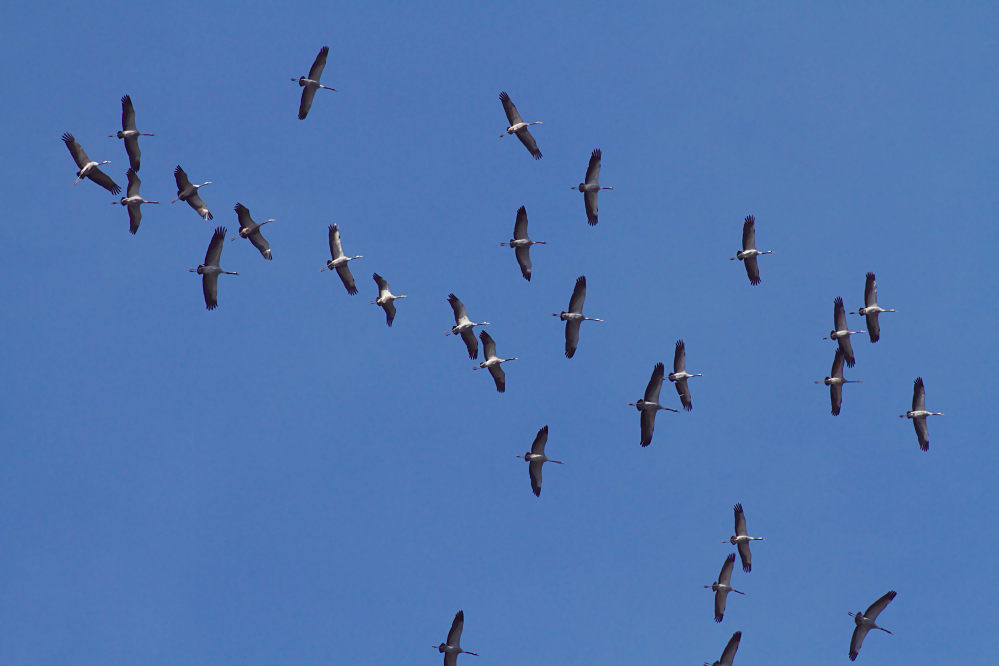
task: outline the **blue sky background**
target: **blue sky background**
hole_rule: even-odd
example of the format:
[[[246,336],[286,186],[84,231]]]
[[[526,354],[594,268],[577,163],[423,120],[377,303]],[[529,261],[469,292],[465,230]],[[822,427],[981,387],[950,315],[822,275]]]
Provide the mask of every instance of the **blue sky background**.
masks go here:
[[[223,7],[181,2],[155,8],[87,3],[22,4],[4,9],[4,225],[0,499],[0,662],[7,664],[434,664],[455,610],[465,609],[464,664],[648,664],[713,662],[734,630],[744,631],[737,664],[846,663],[854,612],[893,588],[899,595],[880,619],[896,635],[869,635],[857,663],[994,663],[998,616],[989,566],[996,553],[996,329],[998,8],[937,3],[703,5],[446,3],[434,8],[317,3]],[[72,188],[74,166],[59,136],[69,130],[122,186],[128,162],[116,131],[124,93],[132,95],[143,137],[142,195],[167,202],[175,196],[172,168],[182,163],[216,217],[205,223],[185,204],[148,206],[136,237],[110,195],[89,181]],[[868,270],[876,271],[885,314],[877,346],[858,335],[841,417],[830,416],[827,388],[811,384],[830,372],[833,297],[859,307]],[[655,362],[670,363],[676,338],[686,339],[694,411],[659,415],[652,447],[641,449],[635,409]],[[219,310],[205,311],[196,267],[217,223],[236,231],[236,201],[264,220],[275,261],[266,263],[246,240],[225,245]],[[452,290],[488,328],[507,364],[507,394],[499,395],[448,331]],[[709,585],[726,557],[734,503],[743,502],[755,543],[753,573],[736,570],[725,622],[715,625]],[[588,278],[586,312],[607,322],[584,325],[576,358],[563,358],[562,324],[549,315],[565,308],[576,276]],[[593,147],[604,150],[599,226],[588,228],[577,184]],[[567,464],[546,467],[542,498],[532,496],[522,454],[545,423],[550,426],[549,453]],[[324,266],[329,223],[338,222],[361,294],[351,297]],[[526,205],[535,247],[533,282],[523,281],[506,241],[520,205]],[[545,154],[535,163],[515,138],[496,139],[507,123],[496,94],[508,90]],[[745,214],[755,213],[763,284],[752,288],[734,255]],[[332,48],[320,90],[307,121],[296,118],[302,76],[323,44]],[[931,448],[922,454],[905,412],[918,374],[926,381]],[[373,306],[375,270],[406,295],[391,330]],[[663,402],[680,407],[672,385]]]

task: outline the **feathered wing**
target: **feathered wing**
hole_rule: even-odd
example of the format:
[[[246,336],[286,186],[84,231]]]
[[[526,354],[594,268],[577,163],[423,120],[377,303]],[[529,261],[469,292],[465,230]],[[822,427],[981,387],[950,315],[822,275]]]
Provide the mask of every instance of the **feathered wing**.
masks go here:
[[[505,391],[505,372],[499,364],[489,366],[489,371],[494,381],[497,392],[504,393]]]
[[[513,238],[517,240],[524,240],[528,239],[528,231],[527,233],[528,220],[526,212],[526,207],[522,206],[518,209],[517,213],[513,235]]]
[[[750,257],[745,258],[743,262],[750,282],[753,286],[760,284],[761,280],[760,275],[757,258],[755,255]]]
[[[532,444],[531,453],[536,454],[544,455],[546,443],[548,438],[548,426],[546,425],[539,430]]]
[[[646,447],[651,443],[654,431],[654,427],[657,410],[641,410],[640,415],[641,441],[640,443],[642,447]]]
[[[483,344],[483,356],[487,359],[497,356],[496,349],[496,345],[494,340],[487,331],[483,330],[478,334]]]
[[[112,178],[100,169],[96,167],[92,167],[87,173],[87,177],[94,182],[115,195],[119,194],[121,190],[120,186],[115,183]]]
[[[842,351],[847,366],[851,368],[855,366],[855,358],[850,337],[849,335],[837,338],[839,350]]]
[[[592,227],[598,223],[598,192],[594,191],[588,191],[583,193],[584,199],[584,206],[588,222]]]
[[[175,169],[174,173],[178,191],[178,196],[186,189],[192,185],[187,174],[179,164]]]
[[[316,87],[305,85],[302,91],[298,116],[299,120],[304,120],[307,116],[312,105],[317,89]]]
[[[220,257],[224,244],[226,233],[226,229],[220,226],[215,229],[206,254],[204,265],[209,266],[220,266]]]
[[[849,657],[851,661],[856,660],[863,642],[869,630],[869,626],[857,625],[854,630],[851,639]]]
[[[565,330],[565,356],[571,359],[574,355],[578,345],[581,321],[577,321],[567,320]]]
[[[873,272],[868,272],[866,275],[864,296],[865,294],[865,307],[869,307],[877,304],[877,289],[875,275]]]
[[[830,384],[831,413],[835,416],[840,414],[842,401],[842,384]]]
[[[870,340],[872,343],[876,343],[880,338],[879,315],[878,311],[868,312],[865,316],[866,324]]]
[[[79,170],[91,161],[83,148],[71,133],[66,132],[62,135],[62,139],[67,147]]]
[[[336,266],[336,271],[348,293],[351,295],[356,295],[358,291],[354,279],[347,263],[346,262]]]
[[[127,181],[126,196],[131,197],[138,196],[140,193],[141,182],[135,170],[131,168],[126,173]]]
[[[536,496],[540,497],[542,481],[542,471],[543,463],[538,461],[529,461],[529,472],[532,490]]]
[[[726,606],[728,590],[719,589],[715,591],[714,606],[714,618],[716,622],[722,622]]]
[[[847,323],[845,309],[843,301],[841,297],[837,297],[834,300],[834,330],[838,331],[849,330]]]
[[[272,252],[269,243],[262,235],[258,227],[258,229],[248,236],[248,237],[251,242],[258,250],[265,259],[272,260]]]
[[[744,572],[748,573],[751,572],[751,553],[749,543],[748,541],[738,542],[737,548]]]
[[[457,296],[453,293],[450,293],[448,297],[448,302],[451,306],[453,310],[456,325],[460,325],[463,320],[467,320],[467,314],[465,306]]]
[[[460,335],[466,346],[470,359],[476,359],[478,356],[478,342],[474,333],[473,329],[466,329],[461,332]]]
[[[329,244],[331,256],[332,259],[335,260],[344,256],[338,226],[335,224],[330,224],[328,230]]]
[[[653,402],[658,403],[664,378],[665,370],[663,363],[659,362],[654,368],[643,397],[646,402]]]
[[[573,313],[581,313],[585,301],[586,293],[586,280],[585,276],[578,277],[574,287],[573,293],[570,299],[568,312]]]
[[[141,153],[138,142],[138,137],[134,135],[125,137],[124,144],[126,152],[129,158],[130,168],[136,171],[140,169]]]
[[[744,220],[744,224],[742,238],[742,246],[744,251],[746,250],[755,249],[755,217],[752,215],[747,215]]]
[[[202,276],[203,286],[203,291],[207,310],[213,310],[218,306],[217,297],[218,274],[205,274]]]
[[[532,264],[530,256],[530,246],[519,246],[515,248],[515,256],[521,270],[523,277],[530,282],[532,273]]]
[[[896,591],[891,590],[870,605],[864,614],[868,618],[874,622],[878,616],[885,608],[897,595]]]
[[[310,69],[308,78],[318,82],[320,79],[327,60],[329,50],[328,46],[323,46],[318,53]]]
[[[386,322],[388,326],[392,326],[396,313],[396,308],[393,300],[387,300],[382,306],[385,312],[386,316]]]
[[[685,378],[675,382],[675,386],[683,407],[687,411],[692,411],[692,401],[689,389],[688,380]]]
[[[142,219],[141,206],[138,204],[130,204],[126,206],[128,211],[130,226],[130,233],[134,235],[138,230]]]
[[[927,451],[929,447],[929,441],[927,421],[926,417],[918,417],[912,419],[917,436],[920,448],[923,451]]]
[[[121,99],[122,109],[122,128],[126,131],[135,131],[137,128],[135,120],[135,113],[133,104],[130,95],[125,94]]]
[[[588,165],[585,178],[585,183],[588,185],[598,185],[599,173],[600,173],[602,153],[600,149],[598,148],[593,150],[589,159]]]
[[[508,120],[508,125],[512,127],[517,124],[523,122],[518,112],[516,107],[506,92],[502,91],[499,95],[499,98],[503,106],[504,111]]]
[[[524,127],[516,131],[517,137],[526,148],[535,160],[539,160],[543,157],[533,136],[527,127]]]
[[[731,665],[737,652],[741,638],[741,631],[736,631],[728,642],[722,654],[721,660],[722,664]]]
[[[196,192],[186,199],[187,203],[205,220],[212,220],[213,216],[206,204],[197,192]]]
[[[913,396],[912,401],[912,411],[925,411],[925,388],[924,383],[921,377],[918,377],[914,382]]]

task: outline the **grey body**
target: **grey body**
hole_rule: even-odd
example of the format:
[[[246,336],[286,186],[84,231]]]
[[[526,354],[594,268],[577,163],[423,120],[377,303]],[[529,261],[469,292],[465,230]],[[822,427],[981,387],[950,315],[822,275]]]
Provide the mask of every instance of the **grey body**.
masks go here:
[[[920,448],[923,451],[928,451],[929,445],[929,439],[926,418],[931,415],[945,415],[942,413],[927,411],[925,405],[925,389],[923,379],[918,376],[914,382],[912,404],[912,409],[898,417],[911,419],[913,422]]]
[[[463,629],[463,611],[459,610],[454,619],[448,634],[447,641],[437,646],[432,646],[439,650],[439,652],[444,654],[444,666],[456,666],[457,662],[457,655],[463,653],[478,656],[476,653],[463,650],[460,646],[460,640]]]
[[[753,540],[765,540],[761,537],[753,537],[748,535],[745,515],[741,503],[737,503],[734,507],[735,531],[735,535],[729,538],[728,542],[736,546],[739,554],[744,572],[748,573],[751,572],[751,554],[749,542]]]
[[[396,296],[391,293],[389,283],[377,273],[373,273],[373,278],[379,290],[379,294],[376,300],[368,302],[382,307],[386,315],[386,324],[391,327],[396,314],[396,308],[394,304],[394,300],[407,297],[405,294]]]
[[[500,364],[517,359],[517,357],[505,358],[498,357],[496,350],[496,345],[494,339],[484,330],[480,332],[479,337],[483,344],[483,355],[486,359],[478,364],[480,365],[472,370],[483,369],[488,369],[494,381],[497,392],[501,393],[505,392],[505,373]]]
[[[834,325],[835,327],[825,339],[835,340],[843,354],[847,367],[853,368],[855,364],[854,354],[849,335],[867,332],[862,330],[858,331],[849,330],[847,324],[845,308],[841,297],[834,298]]]
[[[709,665],[706,661],[703,666],[732,666],[738,649],[741,638],[741,631],[737,631],[731,637],[723,651],[721,658]]]
[[[864,296],[865,300],[865,307],[860,308],[855,312],[851,312],[851,314],[857,314],[865,316],[868,334],[871,342],[875,343],[880,339],[879,314],[883,312],[896,312],[896,309],[883,309],[877,302],[877,286],[875,274],[869,271],[866,275]]]
[[[720,623],[723,619],[726,606],[727,596],[729,592],[744,593],[736,589],[731,586],[731,577],[734,565],[735,553],[730,553],[726,558],[724,562],[717,581],[703,587],[715,591],[714,606],[714,617],[715,621]]]
[[[263,225],[276,220],[270,219],[258,223],[253,220],[251,216],[248,208],[240,203],[237,203],[234,207],[239,223],[239,228],[238,233],[239,237],[248,239],[261,254],[265,259],[270,260],[273,258],[271,249],[269,243],[262,235],[260,229]]]

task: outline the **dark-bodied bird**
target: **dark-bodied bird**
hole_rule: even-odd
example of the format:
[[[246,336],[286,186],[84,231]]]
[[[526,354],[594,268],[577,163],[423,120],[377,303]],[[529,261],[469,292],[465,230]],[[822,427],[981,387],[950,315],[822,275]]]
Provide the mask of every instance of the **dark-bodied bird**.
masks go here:
[[[874,272],[868,272],[866,276],[864,296],[865,300],[865,306],[849,314],[856,314],[865,316],[868,328],[867,330],[871,343],[876,343],[880,337],[880,332],[878,315],[883,312],[896,312],[896,309],[885,309],[879,306],[877,302],[877,286]]]
[[[364,257],[361,255],[350,257],[345,256],[342,247],[338,225],[330,224],[328,230],[328,236],[330,251],[332,259],[327,261],[325,268],[320,269],[320,273],[326,270],[335,270],[340,278],[349,295],[355,295],[358,291],[347,262]]]
[[[738,649],[741,638],[741,631],[737,631],[731,637],[723,651],[721,658],[711,664],[704,662],[704,666],[733,666],[734,658]]]
[[[136,129],[135,113],[131,98],[126,94],[121,98],[122,112],[122,129],[115,134],[107,136],[111,138],[116,137],[124,140],[125,148],[128,155],[131,169],[137,172],[140,168],[141,153],[138,143],[138,136],[154,136],[154,134],[141,132]]]
[[[834,298],[834,323],[835,329],[830,332],[829,336],[822,338],[837,341],[839,348],[843,353],[847,367],[853,368],[855,364],[855,358],[850,339],[850,335],[866,332],[862,330],[858,331],[849,330],[847,323],[844,305],[841,297]]]
[[[546,244],[546,241],[534,241],[529,238],[527,229],[528,221],[525,207],[521,206],[517,212],[513,237],[508,243],[500,243],[501,246],[508,246],[515,249],[515,256],[520,267],[523,277],[530,282],[532,273],[532,264],[529,253],[530,247],[534,244]]]
[[[237,203],[234,208],[238,218],[239,225],[238,236],[242,238],[248,238],[266,260],[272,260],[272,252],[269,243],[262,235],[260,229],[263,225],[276,220],[272,218],[258,223],[251,218],[249,209],[240,203]],[[231,240],[236,240],[235,236]]]
[[[204,220],[212,220],[213,216],[209,209],[199,194],[199,189],[204,186],[213,182],[207,181],[197,185],[192,184],[187,175],[180,165],[177,165],[174,172],[176,182],[178,190],[176,199],[172,200],[171,205],[177,201],[186,201]]]
[[[529,123],[525,123],[521,118],[515,106],[506,92],[502,91],[499,96],[509,123],[504,133],[498,136],[501,138],[509,134],[516,134],[518,138],[528,150],[535,160],[541,159],[542,154],[528,128],[530,125],[542,124],[542,120]]]
[[[920,448],[923,451],[927,451],[929,447],[928,428],[927,430],[926,418],[931,415],[944,415],[943,413],[927,411],[925,407],[925,389],[922,377],[917,377],[914,382],[912,405],[912,409],[904,414],[899,415],[899,418],[910,418],[913,422]]]
[[[755,248],[755,217],[752,215],[747,215],[744,220],[742,240],[742,250],[738,251],[735,257],[729,259],[743,261],[746,269],[747,275],[752,285],[758,285],[761,281],[757,259],[758,255],[773,253],[774,250],[760,251]]]
[[[650,444],[653,436],[656,415],[659,410],[667,410],[677,414],[678,410],[660,405],[659,398],[665,372],[664,364],[660,362],[655,366],[643,398],[634,403],[627,404],[634,407],[640,412],[641,446],[645,447]]]
[[[685,410],[689,411],[692,410],[692,400],[688,386],[687,379],[696,376],[703,376],[702,373],[691,374],[686,371],[685,366],[685,342],[681,339],[676,342],[675,347],[673,370],[668,376],[669,381],[674,382],[682,404]]]
[[[592,226],[598,224],[598,192],[603,189],[611,190],[615,187],[601,187],[598,182],[601,165],[601,151],[598,147],[592,151],[585,176],[585,182],[569,189],[576,189],[584,194],[584,205],[588,222]]]
[[[861,380],[845,380],[843,376],[844,355],[841,349],[837,348],[835,352],[834,360],[832,366],[830,376],[825,377],[823,381],[815,381],[816,384],[824,384],[830,387],[831,411],[832,415],[839,415],[841,410],[842,398],[842,386],[847,383],[861,383]]]
[[[309,112],[317,89],[325,89],[335,91],[335,89],[321,84],[320,79],[322,73],[325,66],[329,50],[328,46],[323,46],[317,55],[313,64],[310,69],[308,77],[302,76],[295,78],[291,78],[292,81],[297,81],[303,89],[299,109],[298,118],[304,120]]]
[[[126,174],[128,181],[126,192],[126,196],[117,201],[112,201],[111,204],[119,204],[127,208],[130,222],[130,232],[134,235],[138,230],[142,216],[140,208],[141,204],[158,204],[161,202],[155,201],[148,201],[142,198],[139,191],[141,185],[141,181],[133,169],[130,168]]]
[[[121,192],[121,188],[109,176],[99,169],[99,165],[109,164],[109,161],[96,162],[90,159],[79,143],[71,133],[65,132],[61,137],[78,167],[77,177],[73,184],[76,185],[82,178],[88,178],[116,196]]]
[[[552,316],[556,316],[566,322],[565,333],[565,356],[571,359],[574,355],[578,344],[581,322],[586,321],[604,321],[601,319],[582,316],[582,309],[586,295],[586,279],[584,275],[577,278],[569,304],[568,310],[557,314],[553,312]]]
[[[391,293],[388,282],[378,274],[374,273],[373,278],[377,285],[379,290],[379,294],[376,300],[369,301],[370,304],[375,304],[383,308],[386,315],[386,322],[388,326],[392,326],[396,312],[396,308],[394,304],[394,300],[408,297],[405,294],[396,296]]]
[[[851,638],[849,657],[851,661],[856,660],[865,637],[870,629],[875,628],[891,634],[892,632],[876,624],[877,617],[896,596],[896,591],[891,590],[876,601],[862,614],[859,610],[857,613],[849,612],[848,614],[853,617],[856,625]]]
[[[714,617],[715,621],[720,623],[723,619],[726,606],[727,594],[730,592],[735,592],[741,594],[746,594],[736,589],[731,586],[731,577],[734,565],[735,553],[730,553],[726,558],[724,562],[717,581],[703,587],[715,591],[714,608]]]
[[[203,276],[203,291],[207,310],[214,310],[218,304],[217,298],[218,294],[218,276],[222,274],[237,275],[239,273],[222,270],[219,265],[220,257],[226,236],[227,231],[225,227],[219,226],[215,230],[209,245],[204,262],[196,268],[189,269],[189,272],[195,272]]]
[[[460,647],[460,640],[463,629],[463,611],[459,610],[455,616],[448,634],[447,641],[437,646],[432,646],[444,654],[444,666],[456,666],[457,662],[457,655],[463,653],[478,656],[477,653],[471,652],[464,650]]]
[[[486,359],[479,363],[478,367],[473,368],[473,370],[484,369],[488,369],[494,381],[497,392],[501,393],[505,392],[505,373],[501,366],[502,363],[514,360],[518,360],[517,357],[505,358],[498,357],[496,350],[496,345],[494,339],[484,330],[480,332],[479,336],[483,344],[483,355]]]
[[[746,520],[741,503],[737,503],[734,507],[735,527],[735,535],[721,543],[730,543],[737,546],[744,572],[751,572],[751,555],[749,542],[753,540],[765,540],[765,538],[749,536],[747,531]]]
[[[489,325],[491,322],[473,322],[468,318],[465,306],[455,295],[454,293],[450,293],[447,300],[452,308],[456,324],[444,335],[459,335],[465,344],[470,358],[475,360],[478,356],[478,343],[473,330],[475,326]]]
[[[542,482],[542,467],[545,462],[550,462],[560,464],[564,462],[548,458],[545,453],[545,448],[548,436],[548,426],[546,425],[539,430],[535,438],[530,451],[526,452],[523,456],[517,456],[518,458],[522,457],[525,461],[529,462],[529,474],[533,493],[540,498]]]

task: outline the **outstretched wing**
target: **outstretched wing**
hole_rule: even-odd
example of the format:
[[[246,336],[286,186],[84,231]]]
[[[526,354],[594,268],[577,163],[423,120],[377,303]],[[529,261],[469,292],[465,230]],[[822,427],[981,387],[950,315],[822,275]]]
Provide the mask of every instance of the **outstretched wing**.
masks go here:
[[[687,411],[692,411],[692,400],[690,395],[689,386],[686,378],[684,378],[675,382],[675,386],[683,407]]]
[[[847,366],[851,368],[855,366],[855,358],[850,337],[849,335],[838,338],[837,340],[839,348],[842,352]]]
[[[462,331],[460,335],[466,346],[470,359],[476,359],[478,356],[478,342],[475,336],[473,329],[470,328]]]
[[[868,272],[866,276],[864,296],[865,300],[865,307],[869,307],[877,304],[877,288],[875,276],[874,272]]]
[[[142,216],[141,212],[141,208],[139,204],[130,204],[126,206],[128,211],[130,226],[130,232],[135,235],[140,225]]]
[[[761,281],[757,258],[755,255],[744,259],[744,263],[748,278],[752,285],[758,285]]]
[[[343,254],[338,225],[332,223],[329,227],[328,238],[329,236],[329,245],[332,259],[336,260],[344,255]]]
[[[516,131],[516,135],[521,142],[527,149],[534,159],[538,160],[542,158],[542,154],[534,138],[527,127],[524,127]]]
[[[851,661],[856,660],[863,642],[868,632],[870,627],[865,625],[857,625],[852,635],[851,639],[849,657]]]
[[[517,240],[523,240],[528,239],[528,234],[527,230],[528,220],[525,206],[521,206],[518,210],[517,213],[513,235],[513,238]]]
[[[896,591],[892,590],[885,594],[872,604],[869,606],[864,615],[871,620],[875,621],[877,617],[885,608],[897,595]]]
[[[839,415],[841,410],[842,396],[842,384],[830,384],[830,389],[831,411],[832,415]]]
[[[329,50],[328,46],[323,46],[318,53],[313,64],[310,69],[308,78],[315,81],[319,81],[326,63]]]
[[[836,297],[834,300],[834,327],[836,331],[840,331],[849,330],[847,323],[845,309],[842,297]]]
[[[212,220],[213,216],[204,201],[197,192],[196,192],[186,199],[187,203],[205,220]]]
[[[121,190],[120,186],[115,183],[109,176],[97,167],[92,167],[87,173],[87,177],[97,184],[104,188],[115,195],[119,194]]]
[[[532,490],[536,496],[540,497],[541,492],[543,463],[539,461],[531,461],[529,464],[529,475],[530,477]]]
[[[494,380],[497,392],[501,393],[505,392],[505,373],[500,364],[497,364],[489,367],[489,371]]]
[[[62,139],[70,152],[78,168],[81,168],[91,161],[79,143],[71,133],[66,132],[62,135]]]
[[[752,215],[747,215],[744,220],[744,225],[743,229],[742,242],[743,250],[755,249],[755,217]]]
[[[515,256],[521,270],[523,277],[530,282],[532,273],[532,263],[529,255],[530,250],[529,246],[519,246],[515,248]]]
[[[351,295],[356,295],[358,291],[347,261],[336,267],[336,271],[348,293]]]
[[[601,149],[597,148],[592,151],[585,177],[585,183],[588,185],[598,184],[599,175],[601,166],[601,160],[602,154]]]
[[[734,508],[735,532],[736,536],[743,536],[748,534],[745,515],[741,503],[737,503]]]
[[[191,187],[191,183],[186,173],[179,164],[175,169],[174,173],[179,195],[184,190]]]
[[[516,107],[506,92],[502,91],[499,95],[499,98],[503,106],[510,127],[517,124],[523,122],[518,112]]]
[[[138,137],[134,135],[129,135],[124,140],[124,145],[129,159],[130,167],[134,170],[140,170],[141,153],[138,142]]]
[[[656,410],[642,410],[640,414],[641,442],[641,446],[646,447],[651,443],[653,435],[656,414]]]
[[[548,425],[540,428],[532,444],[531,453],[544,455],[545,447],[548,437]]]
[[[685,372],[685,342],[681,339],[676,342],[675,347],[673,370],[674,373],[678,373]]]
[[[749,543],[748,541],[738,542],[737,549],[739,554],[743,569],[747,573],[751,571],[751,553]]]
[[[459,609],[453,621],[447,637],[447,644],[451,646],[458,646],[460,643],[460,639],[463,628],[463,611]]]
[[[483,353],[485,358],[488,359],[497,356],[496,349],[496,345],[494,339],[484,330],[482,330],[479,336],[483,344]]]
[[[464,304],[456,297],[454,293],[450,293],[448,297],[448,301],[452,308],[454,313],[455,323],[460,325],[463,320],[467,320],[467,313]],[[474,340],[474,334],[472,339]]]
[[[664,378],[664,364],[660,362],[656,364],[644,394],[644,400],[647,402],[654,402],[658,403],[661,389]]]
[[[584,199],[584,206],[588,222],[592,227],[598,223],[598,191],[588,191],[583,193]]]
[[[868,312],[865,317],[867,328],[870,340],[872,343],[876,343],[880,339],[879,314],[876,310],[872,312]]]
[[[258,227],[256,231],[249,235],[249,239],[251,242],[258,250],[265,259],[272,260],[272,252],[269,243],[262,235]]]
[[[218,306],[217,295],[218,273],[203,274],[203,292],[207,310],[213,310]]]
[[[227,230],[224,226],[220,226],[215,229],[206,254],[204,265],[209,266],[219,266],[221,252],[224,245]]]
[[[912,403],[912,411],[925,411],[925,390],[924,383],[921,377],[917,377],[914,384]]]
[[[928,429],[926,417],[918,417],[913,419],[912,418],[920,448],[923,451],[927,451],[929,447]]]
[[[578,277],[569,303],[568,312],[573,313],[581,314],[586,295],[586,280],[585,276]]]
[[[315,96],[317,89],[317,87],[307,85],[303,87],[298,115],[299,119],[303,120],[307,117]]]
[[[129,95],[125,94],[121,99],[122,109],[122,128],[126,131],[134,131],[137,129],[135,119],[135,113],[132,101]]]
[[[566,320],[565,335],[565,356],[571,359],[574,355],[578,344],[581,322],[578,321]]]

